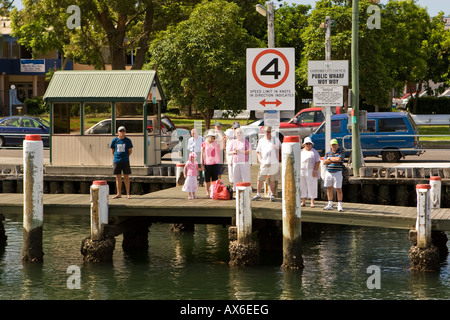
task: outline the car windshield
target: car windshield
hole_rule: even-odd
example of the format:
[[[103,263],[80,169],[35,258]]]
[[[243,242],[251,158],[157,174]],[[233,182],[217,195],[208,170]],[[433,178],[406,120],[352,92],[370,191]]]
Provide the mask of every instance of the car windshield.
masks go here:
[[[263,125],[263,121],[265,120],[261,119],[258,119],[256,120],[255,120],[247,124],[249,126],[259,126]]]
[[[50,127],[50,123],[46,120],[41,118],[38,118],[38,121],[42,123],[44,126],[49,127]]]

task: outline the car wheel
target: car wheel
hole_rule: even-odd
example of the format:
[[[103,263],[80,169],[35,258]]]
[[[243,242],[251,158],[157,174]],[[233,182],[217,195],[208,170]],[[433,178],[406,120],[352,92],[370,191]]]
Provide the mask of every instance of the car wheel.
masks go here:
[[[398,151],[383,151],[382,154],[382,159],[384,162],[388,162],[392,163],[393,162],[397,162],[399,161],[401,157],[401,153]]]
[[[256,135],[251,135],[249,138],[249,142],[253,150],[255,150],[257,148],[258,140],[258,136]]]

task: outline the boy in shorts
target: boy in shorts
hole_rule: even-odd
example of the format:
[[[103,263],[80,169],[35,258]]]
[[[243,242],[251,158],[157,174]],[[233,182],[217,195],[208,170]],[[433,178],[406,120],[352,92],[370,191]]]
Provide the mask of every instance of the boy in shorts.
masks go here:
[[[266,178],[269,177],[271,197],[270,195],[270,201],[275,201],[274,192],[275,186],[275,182],[279,181],[280,177],[279,162],[279,154],[281,146],[280,140],[274,135],[272,135],[272,128],[269,126],[264,128],[265,134],[263,138],[259,140],[258,145],[256,150],[257,152],[258,162],[260,163],[260,167],[257,180],[257,194],[251,199],[256,201],[261,200],[260,190]]]
[[[130,162],[129,157],[132,152],[133,144],[129,138],[125,137],[126,131],[125,127],[122,126],[118,128],[118,136],[113,139],[110,146],[112,153],[114,157],[113,168],[113,172],[116,176],[116,185],[117,193],[112,199],[121,198],[122,176],[122,171],[124,177],[125,187],[128,199],[131,199],[130,192],[130,185],[129,174],[131,174]]]
[[[322,209],[327,210],[333,210],[333,188],[336,189],[338,204],[337,208],[339,212],[343,212],[342,203],[343,198],[342,185],[342,181],[343,179],[342,172],[344,168],[344,164],[345,154],[339,147],[337,139],[333,139],[330,141],[331,151],[327,153],[324,158],[324,163],[327,167],[324,178],[324,185],[327,189],[328,204]]]

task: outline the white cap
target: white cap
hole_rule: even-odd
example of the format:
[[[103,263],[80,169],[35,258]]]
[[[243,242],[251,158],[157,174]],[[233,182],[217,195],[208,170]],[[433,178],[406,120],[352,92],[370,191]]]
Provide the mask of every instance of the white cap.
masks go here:
[[[124,126],[120,126],[118,129],[118,133],[119,132],[122,130],[126,131],[126,128]]]

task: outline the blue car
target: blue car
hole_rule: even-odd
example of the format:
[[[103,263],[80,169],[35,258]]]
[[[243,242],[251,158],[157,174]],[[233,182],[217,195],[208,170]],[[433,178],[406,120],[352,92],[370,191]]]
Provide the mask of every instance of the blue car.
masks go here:
[[[32,134],[36,134],[41,135],[44,146],[47,147],[49,146],[49,140],[50,124],[45,120],[40,118],[24,116],[11,116],[0,119],[0,147],[11,146],[22,146],[25,135]]]
[[[408,112],[375,112],[373,113],[367,113],[367,129],[360,132],[360,139],[362,152],[364,157],[371,156],[381,156],[384,162],[397,162],[403,157],[410,155],[419,155],[424,152],[419,145],[418,128]],[[346,156],[351,155],[352,143],[352,138],[351,133],[348,127],[348,118],[347,114],[339,114],[331,116],[331,137],[337,139],[341,148],[345,150]],[[314,148],[322,155],[324,155],[325,141],[325,121],[310,137],[314,144]]]

